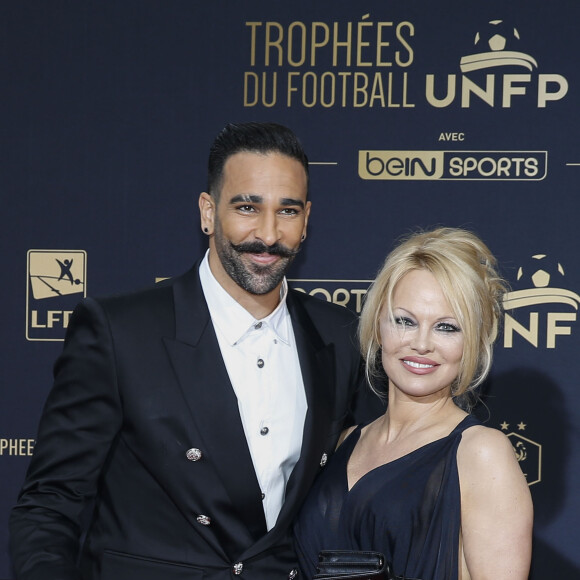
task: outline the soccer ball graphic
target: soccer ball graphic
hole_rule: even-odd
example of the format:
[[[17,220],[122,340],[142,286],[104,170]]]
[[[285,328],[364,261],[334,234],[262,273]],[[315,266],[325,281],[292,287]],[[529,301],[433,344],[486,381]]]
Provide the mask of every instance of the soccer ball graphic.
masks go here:
[[[559,278],[558,275],[565,276],[564,269],[560,263],[544,254],[533,255],[530,264],[524,267],[519,267],[517,275],[517,280],[533,284],[534,287],[539,288],[549,287],[551,282],[553,283],[555,277]],[[531,275],[527,273],[532,271]]]
[[[504,51],[507,47],[509,51],[516,40],[517,42],[520,38],[519,33],[515,27],[510,25],[503,20],[493,20],[488,22],[486,26],[481,31],[476,33],[475,39],[474,43],[476,47],[482,51],[491,51],[495,52]]]
[[[538,66],[536,61],[532,56],[522,52],[519,45],[520,37],[519,32],[512,23],[500,19],[487,22],[475,35],[474,44],[476,50],[475,54],[467,54],[460,58],[460,70],[465,73],[493,67],[522,67],[531,71]]]

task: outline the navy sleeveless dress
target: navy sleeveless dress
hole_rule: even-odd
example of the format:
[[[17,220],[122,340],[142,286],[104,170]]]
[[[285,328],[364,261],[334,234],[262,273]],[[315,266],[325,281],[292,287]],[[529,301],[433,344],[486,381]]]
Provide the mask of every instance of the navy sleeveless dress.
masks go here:
[[[474,417],[468,414],[448,436],[430,443],[400,458],[372,470],[357,481],[349,492],[346,470],[349,458],[360,436],[362,426],[358,426],[346,439],[333,456],[311,490],[295,524],[296,548],[304,577],[308,580],[314,575],[319,552],[324,549],[376,550],[383,553],[397,575],[424,580],[457,580],[460,524],[460,492],[456,457],[463,430],[481,423]]]

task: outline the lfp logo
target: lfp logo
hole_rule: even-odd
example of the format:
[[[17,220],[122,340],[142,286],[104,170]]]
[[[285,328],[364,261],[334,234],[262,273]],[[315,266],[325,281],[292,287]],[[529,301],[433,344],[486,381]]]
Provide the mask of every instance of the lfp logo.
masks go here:
[[[75,306],[86,294],[86,252],[82,250],[28,250],[27,277],[27,313],[26,338],[31,341],[54,341],[63,340],[70,316]]]
[[[576,321],[578,308],[580,304],[580,294],[561,287],[564,282],[565,271],[563,266],[557,261],[544,254],[537,254],[532,256],[529,263],[519,268],[516,280],[528,288],[507,293],[504,298],[505,311],[519,309],[517,319],[506,312],[504,328],[504,348],[513,348],[514,334],[516,334],[535,347],[542,346],[551,349],[556,348],[556,336],[571,335],[572,331],[571,323]]]

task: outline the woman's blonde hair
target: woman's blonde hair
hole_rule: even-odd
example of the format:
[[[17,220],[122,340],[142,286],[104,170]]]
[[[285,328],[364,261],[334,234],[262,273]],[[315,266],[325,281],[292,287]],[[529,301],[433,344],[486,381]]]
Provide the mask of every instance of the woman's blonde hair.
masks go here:
[[[379,320],[385,306],[389,316],[394,317],[391,308],[393,295],[397,284],[411,270],[427,270],[436,278],[459,324],[464,336],[464,348],[459,373],[452,385],[451,393],[458,405],[469,411],[475,401],[475,390],[483,381],[489,372],[492,361],[493,343],[497,335],[502,309],[503,296],[507,289],[507,284],[497,273],[496,260],[482,240],[470,231],[457,228],[439,228],[434,230],[416,232],[403,239],[397,247],[389,254],[366,296],[359,323],[359,338],[362,355],[365,361],[367,379],[372,389],[380,395],[375,385],[376,378],[384,376],[381,360],[381,341]]]

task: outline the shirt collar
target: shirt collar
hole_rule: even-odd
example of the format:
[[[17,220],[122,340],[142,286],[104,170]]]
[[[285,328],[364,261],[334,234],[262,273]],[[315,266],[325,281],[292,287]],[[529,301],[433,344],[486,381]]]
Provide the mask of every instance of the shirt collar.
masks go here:
[[[219,283],[214,276],[209,265],[209,249],[205,255],[200,266],[199,272],[201,284],[211,317],[214,324],[231,347],[238,343],[249,333],[258,330],[266,324],[278,338],[285,344],[290,344],[290,319],[286,301],[288,293],[288,285],[285,276],[282,282],[280,293],[280,302],[274,311],[264,318],[257,320],[230,295]]]

